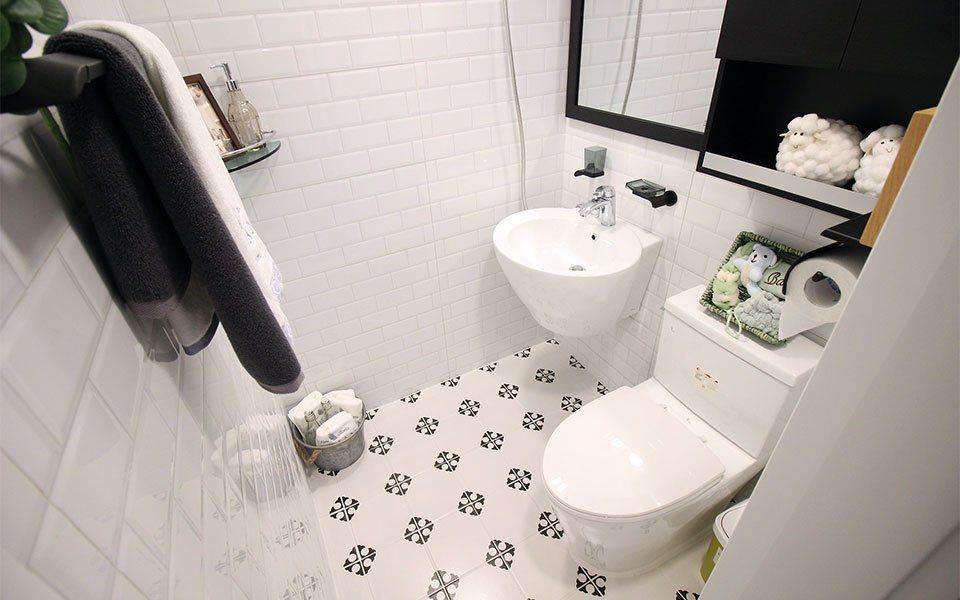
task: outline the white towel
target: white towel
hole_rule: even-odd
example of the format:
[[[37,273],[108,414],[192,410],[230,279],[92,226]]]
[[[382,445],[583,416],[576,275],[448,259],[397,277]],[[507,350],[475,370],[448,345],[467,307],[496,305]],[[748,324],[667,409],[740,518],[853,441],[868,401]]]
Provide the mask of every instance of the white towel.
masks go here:
[[[320,446],[332,444],[341,441],[345,439],[359,428],[356,420],[348,412],[340,412],[324,422],[317,428],[316,435],[316,446]]]
[[[287,413],[290,420],[299,430],[304,440],[307,440],[308,428],[305,417],[306,414],[314,410],[319,406],[323,399],[323,395],[316,391],[309,394],[296,405],[290,408]]]
[[[158,37],[144,28],[127,23],[112,21],[85,21],[73,26],[76,30],[91,29],[110,32],[123,37],[136,47],[146,67],[149,80],[153,89],[207,188],[214,203],[257,283],[278,323],[288,338],[292,341],[292,329],[281,307],[282,291],[282,278],[278,267],[251,223],[235,186],[211,139],[210,134],[171,54]]]
[[[354,419],[359,420],[363,418],[363,405],[361,400],[356,397],[353,389],[348,389],[344,390],[336,390],[325,393],[324,398],[330,401],[332,405],[350,414]]]

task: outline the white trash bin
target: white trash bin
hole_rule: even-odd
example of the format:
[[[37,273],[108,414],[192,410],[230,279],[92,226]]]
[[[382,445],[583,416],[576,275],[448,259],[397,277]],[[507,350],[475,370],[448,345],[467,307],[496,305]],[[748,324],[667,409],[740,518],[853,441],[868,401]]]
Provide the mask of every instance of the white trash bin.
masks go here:
[[[730,538],[750,500],[745,500],[719,514],[714,521],[713,530],[714,534],[703,560],[700,571],[702,579],[706,581],[715,567],[723,550]]]

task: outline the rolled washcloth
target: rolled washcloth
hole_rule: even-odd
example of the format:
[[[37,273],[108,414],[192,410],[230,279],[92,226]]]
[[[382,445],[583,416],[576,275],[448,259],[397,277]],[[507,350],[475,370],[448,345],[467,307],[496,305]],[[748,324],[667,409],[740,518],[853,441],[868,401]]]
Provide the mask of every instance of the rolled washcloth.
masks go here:
[[[320,406],[324,396],[319,391],[313,391],[304,398],[296,405],[289,409],[287,414],[290,421],[294,423],[304,439],[307,439],[309,430],[306,421],[305,416],[308,412],[312,412]]]
[[[347,389],[343,390],[335,390],[324,394],[324,398],[330,401],[332,405],[350,414],[354,419],[360,421],[363,417],[363,404],[361,400],[356,397],[353,389]]]
[[[340,412],[324,422],[316,429],[316,445],[320,446],[332,444],[343,440],[347,438],[359,428],[357,421],[347,412]]]

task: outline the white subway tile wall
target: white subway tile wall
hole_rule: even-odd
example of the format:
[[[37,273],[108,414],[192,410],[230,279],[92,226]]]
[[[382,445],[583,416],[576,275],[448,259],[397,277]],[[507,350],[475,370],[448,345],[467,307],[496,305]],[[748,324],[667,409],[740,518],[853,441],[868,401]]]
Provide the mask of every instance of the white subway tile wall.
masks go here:
[[[579,99],[581,105],[621,113],[625,107],[628,115],[701,131],[704,129],[719,62],[715,53],[726,0],[677,0],[662,2],[645,2],[641,0],[587,0],[585,4]],[[626,96],[633,63],[633,84]],[[637,11],[641,11],[639,35],[637,29]],[[635,53],[637,62],[631,63]]]
[[[277,156],[235,176],[256,226],[281,266],[286,282],[286,302],[309,389],[353,388],[373,407],[548,337],[511,291],[495,260],[490,233],[499,219],[519,208],[519,158],[517,130],[506,54],[501,0],[461,0],[434,2],[227,0],[202,2],[121,0],[117,9],[105,11],[96,0],[71,0],[74,18],[119,18],[143,25],[161,36],[186,73],[199,72],[222,94],[222,75],[207,68],[216,61],[234,64],[243,87],[260,110],[264,127],[276,130],[284,145]],[[567,0],[526,0],[512,3],[514,49],[527,137],[527,189],[530,206],[559,204],[563,142],[563,98],[569,6]]]
[[[519,208],[519,153],[504,36],[501,0],[390,2],[369,0],[231,0],[198,2],[126,0],[109,7],[95,0],[71,0],[74,18],[124,18],[153,30],[169,45],[185,72],[202,72],[218,91],[223,78],[206,67],[222,59],[237,64],[244,88],[261,110],[265,126],[279,130],[285,144],[276,158],[234,175],[256,225],[280,263],[286,280],[286,308],[293,322],[297,350],[307,372],[307,388],[354,387],[373,407],[546,337],[507,285],[492,251],[491,232],[498,219]],[[663,235],[667,242],[644,309],[620,331],[583,343],[585,360],[611,383],[635,383],[648,372],[659,325],[659,308],[668,293],[705,280],[732,237],[744,229],[777,234],[783,242],[808,247],[821,229],[839,218],[694,172],[694,152],[563,119],[569,8],[567,0],[526,0],[511,2],[512,31],[527,145],[527,189],[529,206],[568,205],[586,196],[591,183],[569,176],[582,163],[582,147],[596,142],[610,147],[611,175],[623,180],[644,176],[674,188],[682,200],[675,208],[656,211],[621,193],[625,215]],[[671,92],[694,92],[681,72],[702,65],[697,80],[713,84],[715,62],[711,53],[722,16],[722,0],[645,5],[641,54],[668,80]],[[588,42],[609,39],[611,29],[628,36],[628,15],[637,12],[632,0],[591,3],[594,18],[584,30]],[[642,95],[657,89],[644,69],[638,69]],[[705,104],[679,111],[702,118]]]
[[[222,333],[199,356],[179,358],[157,326],[134,319],[113,299],[95,251],[91,253],[80,239],[89,237],[82,218],[64,209],[77,200],[63,160],[36,119],[3,115],[0,148],[0,253],[3,259],[3,310],[0,316],[0,521],[2,548],[0,595],[5,598],[134,599],[334,597],[328,569],[320,560],[322,542],[302,468],[291,446],[280,398],[259,390],[237,361]]]
[[[618,217],[660,235],[664,241],[650,284],[637,314],[620,322],[614,331],[589,338],[563,340],[572,344],[572,352],[608,386],[635,385],[651,375],[664,301],[669,295],[710,282],[737,234],[743,230],[753,231],[804,251],[832,243],[820,235],[821,230],[845,220],[841,217],[778,197],[696,172],[697,152],[580,122],[567,120],[562,206],[572,207],[588,198],[595,185],[612,184],[618,191]],[[651,180],[678,192],[678,204],[653,210],[648,201],[632,194],[625,186],[626,182],[639,178]],[[576,178],[568,174],[583,166],[583,147],[601,145],[608,148],[605,177],[596,179]]]

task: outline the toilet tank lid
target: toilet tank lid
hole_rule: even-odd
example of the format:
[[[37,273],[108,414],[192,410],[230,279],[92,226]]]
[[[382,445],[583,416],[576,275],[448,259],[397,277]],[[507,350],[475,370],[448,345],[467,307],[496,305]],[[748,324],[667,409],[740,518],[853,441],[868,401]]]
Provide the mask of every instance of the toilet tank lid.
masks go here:
[[[698,302],[706,286],[700,285],[668,298],[664,306],[667,311],[709,339],[765,373],[792,387],[804,383],[816,365],[822,352],[822,347],[804,336],[796,336],[782,346],[775,347],[759,341],[747,334],[743,334],[737,339],[726,332],[726,324],[717,317],[707,312]]]

